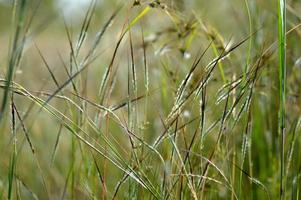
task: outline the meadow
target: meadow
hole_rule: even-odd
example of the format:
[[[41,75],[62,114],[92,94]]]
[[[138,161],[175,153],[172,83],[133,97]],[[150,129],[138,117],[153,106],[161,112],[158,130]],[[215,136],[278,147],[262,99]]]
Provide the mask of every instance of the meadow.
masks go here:
[[[301,198],[301,0],[85,0],[0,0],[0,199],[9,199],[184,199],[231,199],[296,200]]]

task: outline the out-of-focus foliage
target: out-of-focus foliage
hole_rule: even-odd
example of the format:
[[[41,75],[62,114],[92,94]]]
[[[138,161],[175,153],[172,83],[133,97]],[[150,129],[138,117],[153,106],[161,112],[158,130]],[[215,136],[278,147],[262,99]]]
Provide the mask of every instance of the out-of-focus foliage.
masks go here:
[[[299,199],[301,186],[301,140],[300,136],[301,96],[301,27],[301,2],[297,0],[286,1],[286,65],[286,111],[283,144],[279,128],[279,80],[278,37],[278,9],[276,1],[268,0],[160,0],[97,0],[93,1],[79,0],[0,0],[0,139],[0,198],[21,199],[210,199]],[[283,193],[279,193],[281,180],[283,184]],[[283,153],[285,162],[280,164]]]

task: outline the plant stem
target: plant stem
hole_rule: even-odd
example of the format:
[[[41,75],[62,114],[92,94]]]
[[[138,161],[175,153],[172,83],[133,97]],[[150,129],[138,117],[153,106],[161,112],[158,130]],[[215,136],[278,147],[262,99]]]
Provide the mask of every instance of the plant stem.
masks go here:
[[[286,42],[286,11],[285,13],[286,8],[286,4],[285,0],[278,0],[278,38],[279,42],[278,46],[279,52],[279,101],[280,104],[279,109],[279,128],[281,143],[281,158],[280,185],[280,199],[284,199],[284,167],[284,145],[285,123],[285,102],[286,90],[285,92],[286,84],[286,46],[285,48]]]

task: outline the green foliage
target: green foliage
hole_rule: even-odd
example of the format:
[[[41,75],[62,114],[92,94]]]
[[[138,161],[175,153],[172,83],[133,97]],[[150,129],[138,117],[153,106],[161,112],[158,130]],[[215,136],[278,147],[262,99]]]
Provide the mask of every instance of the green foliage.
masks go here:
[[[0,64],[0,134],[0,194],[3,199],[299,199],[301,186],[301,140],[300,135],[301,97],[301,81],[300,14],[301,2],[280,0],[278,4],[271,0],[243,1],[200,0],[176,1],[163,0],[103,1],[91,0],[83,15],[76,13],[66,16],[64,10],[56,11],[56,1],[43,1],[15,0],[12,4],[0,5],[0,12],[11,13],[11,23],[0,21]],[[278,21],[278,36],[276,31]]]

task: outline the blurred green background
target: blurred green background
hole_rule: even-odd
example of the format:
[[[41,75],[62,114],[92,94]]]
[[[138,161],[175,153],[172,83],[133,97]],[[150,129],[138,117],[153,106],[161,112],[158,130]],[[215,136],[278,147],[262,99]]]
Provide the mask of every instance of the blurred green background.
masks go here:
[[[277,36],[277,2],[272,0],[193,0],[139,1],[97,0],[83,44],[75,56],[76,49],[91,2],[87,0],[34,0],[20,1],[0,0],[0,69],[1,87],[0,96],[2,100],[9,61],[13,50],[12,46],[18,20],[20,3],[25,2],[23,27],[19,37],[23,47],[20,62],[14,69],[13,81],[35,96],[46,100],[78,70],[100,32],[113,13],[118,10],[117,14],[105,32],[95,51],[93,62],[56,95],[48,104],[56,109],[56,116],[38,105],[36,101],[23,94],[13,93],[14,111],[8,103],[0,125],[0,198],[9,198],[9,185],[13,186],[11,199],[188,199],[192,199],[194,189],[199,198],[208,199],[278,199],[280,187],[280,139],[278,128],[279,93]],[[301,1],[287,0],[287,7],[287,42],[287,106],[285,145],[285,173],[284,177],[285,191],[283,199],[300,199],[301,179],[301,141],[300,136],[301,96],[301,28]],[[210,45],[188,82],[183,95],[179,95],[180,87],[198,57],[204,52]],[[209,72],[208,63],[236,45],[240,44]],[[109,78],[102,100],[101,85],[110,66]],[[99,105],[112,109],[120,105],[113,113],[99,109]],[[180,109],[173,113],[177,105],[177,97],[184,102]],[[15,159],[12,184],[9,180],[14,155]],[[186,97],[197,85],[201,93],[194,91],[191,97]],[[224,110],[231,111],[223,121]],[[32,18],[31,27],[25,27]],[[30,141],[35,150],[33,154],[30,145]],[[203,83],[207,75],[211,76]],[[160,143],[154,147],[159,138]]]

